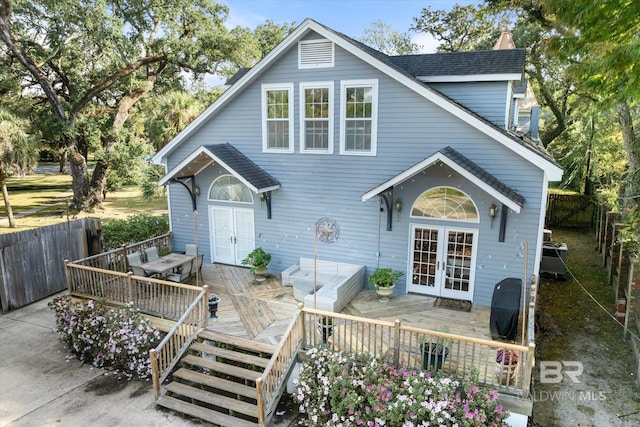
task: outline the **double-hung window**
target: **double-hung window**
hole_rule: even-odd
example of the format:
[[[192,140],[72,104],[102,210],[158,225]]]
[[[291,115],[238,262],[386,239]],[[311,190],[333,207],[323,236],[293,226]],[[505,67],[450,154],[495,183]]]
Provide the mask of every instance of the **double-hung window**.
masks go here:
[[[354,80],[341,82],[341,117],[340,140],[340,154],[361,155],[375,155],[377,140],[377,118],[378,80]]]
[[[294,144],[294,107],[293,109],[294,90],[292,82],[287,84],[266,84],[262,85],[262,106],[263,128],[263,151],[274,152],[284,152],[289,153],[293,152]]]
[[[333,82],[306,82],[300,84],[300,115],[301,119],[300,136],[301,152],[308,153],[314,153],[331,154],[333,151]]]

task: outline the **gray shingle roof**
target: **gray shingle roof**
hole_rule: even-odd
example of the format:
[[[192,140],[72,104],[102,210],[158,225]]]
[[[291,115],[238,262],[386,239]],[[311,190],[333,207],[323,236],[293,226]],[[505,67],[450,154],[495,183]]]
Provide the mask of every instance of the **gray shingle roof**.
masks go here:
[[[413,55],[389,56],[390,62],[405,70],[413,76],[453,76],[487,74],[500,74],[523,73],[525,61],[525,49],[510,49],[508,50],[498,50],[463,52],[440,53]]]
[[[497,191],[516,203],[520,206],[523,206],[525,200],[523,196],[519,194],[494,176],[466,157],[451,147],[447,146],[439,152],[463,168],[471,173],[479,179],[489,185]]]
[[[229,143],[224,144],[208,145],[204,147],[213,154],[222,162],[234,172],[244,178],[259,190],[281,185],[278,181]]]

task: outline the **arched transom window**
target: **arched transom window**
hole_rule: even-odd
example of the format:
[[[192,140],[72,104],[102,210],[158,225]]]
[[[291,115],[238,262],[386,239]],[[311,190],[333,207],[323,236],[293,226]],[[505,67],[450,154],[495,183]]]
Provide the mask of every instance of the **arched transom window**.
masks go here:
[[[238,179],[231,175],[223,175],[215,180],[211,186],[209,192],[209,200],[228,201],[246,203],[253,203],[253,196],[251,190]]]
[[[417,198],[413,205],[411,213],[411,217],[435,218],[471,222],[479,222],[478,212],[474,202],[467,194],[455,188],[442,186],[429,189]]]

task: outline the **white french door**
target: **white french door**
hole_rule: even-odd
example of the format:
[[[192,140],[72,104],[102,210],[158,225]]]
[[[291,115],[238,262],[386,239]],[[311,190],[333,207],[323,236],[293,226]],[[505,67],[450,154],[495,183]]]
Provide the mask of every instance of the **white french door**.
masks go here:
[[[408,291],[443,297],[472,301],[476,259],[477,230],[449,227],[430,226],[413,224],[411,228],[410,266]]]
[[[211,246],[213,249],[213,262],[235,265],[240,265],[242,260],[255,248],[254,229],[254,214],[253,209],[227,207],[219,206],[210,206],[209,211],[211,230]]]

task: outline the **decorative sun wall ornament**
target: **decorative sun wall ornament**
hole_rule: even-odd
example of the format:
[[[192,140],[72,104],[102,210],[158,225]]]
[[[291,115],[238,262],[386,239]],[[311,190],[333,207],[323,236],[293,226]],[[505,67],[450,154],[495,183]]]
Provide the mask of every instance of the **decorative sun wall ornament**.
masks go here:
[[[324,217],[317,221],[315,226],[317,239],[325,243],[331,243],[335,242],[338,238],[340,230],[338,225],[335,220],[328,217]]]

